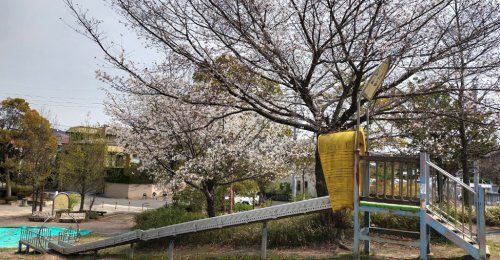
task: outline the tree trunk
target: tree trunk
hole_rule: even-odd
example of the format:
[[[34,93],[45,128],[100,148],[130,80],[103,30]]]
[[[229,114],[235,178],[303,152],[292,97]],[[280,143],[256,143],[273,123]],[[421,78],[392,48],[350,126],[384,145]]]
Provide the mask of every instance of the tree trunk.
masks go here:
[[[463,182],[469,186],[470,182],[469,166],[468,161],[468,143],[466,134],[465,121],[461,117],[460,122],[459,132],[461,145],[460,154],[460,158],[463,175]],[[470,205],[469,200],[469,196],[468,192],[464,190],[463,192],[464,196],[464,202],[466,205]]]
[[[85,186],[82,186],[82,189],[80,194],[81,198],[80,203],[79,211],[82,212],[84,208],[85,194]]]
[[[35,185],[33,185],[33,189],[32,202],[32,213],[36,211],[36,207],[38,199],[38,190]]]
[[[10,173],[6,167],[3,167],[4,173],[5,173],[6,189],[6,198],[8,198],[12,196],[12,191],[11,182]],[[5,152],[3,160],[4,164],[6,163],[8,159],[8,154],[7,156],[6,152]]]
[[[7,170],[5,170],[6,180],[6,197],[8,198],[12,196],[12,190],[11,183],[10,172]]]
[[[216,216],[215,199],[215,186],[213,182],[214,181],[209,180],[208,181],[204,181],[202,188],[203,189],[202,191],[206,198],[207,206],[207,211],[208,217],[214,217]]]
[[[318,147],[317,143],[316,142],[315,159],[315,178],[316,182],[315,184],[316,192],[318,197],[326,196],[328,195],[328,191],[326,186],[326,182],[323,173],[320,159]]]
[[[42,212],[43,210],[44,194],[44,184],[42,184],[40,196],[40,200],[39,211]]]
[[[93,211],[92,210],[93,204],[94,206],[96,196],[94,195],[91,200],[89,206],[89,212]]]

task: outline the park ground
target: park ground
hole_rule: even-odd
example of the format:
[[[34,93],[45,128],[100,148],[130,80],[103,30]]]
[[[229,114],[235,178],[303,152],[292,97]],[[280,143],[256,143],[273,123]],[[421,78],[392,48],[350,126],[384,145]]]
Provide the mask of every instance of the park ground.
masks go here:
[[[175,246],[175,259],[259,259],[259,248],[255,247],[225,247],[210,245],[201,246]],[[82,242],[87,242],[122,233],[133,229],[135,223],[134,218],[140,211],[137,207],[135,211],[112,211],[106,216],[80,224],[80,228],[93,230],[93,234],[87,237],[82,238]],[[268,259],[351,259],[352,255],[348,251],[340,249],[335,250],[333,245],[324,245],[320,247],[280,248],[269,248],[268,253]],[[418,259],[418,249],[388,244],[373,243],[372,250],[373,255],[363,259]],[[15,214],[19,207],[2,205],[0,212],[0,226],[13,226],[34,225],[34,223],[27,220],[29,214],[24,212]],[[452,244],[441,243],[432,245],[432,254],[430,259],[469,259],[461,249]],[[76,259],[120,259],[129,258],[129,245],[99,251],[98,255],[90,254],[72,257]],[[135,247],[133,259],[165,259],[166,249],[150,249],[147,245],[143,244]],[[491,259],[500,259],[500,227],[489,227],[488,232],[488,242],[491,254]],[[0,259],[66,259],[57,255],[21,255],[16,253],[16,249],[0,249]],[[65,223],[51,223],[51,225],[64,226],[72,225]],[[349,241],[345,241],[345,245],[349,245]]]

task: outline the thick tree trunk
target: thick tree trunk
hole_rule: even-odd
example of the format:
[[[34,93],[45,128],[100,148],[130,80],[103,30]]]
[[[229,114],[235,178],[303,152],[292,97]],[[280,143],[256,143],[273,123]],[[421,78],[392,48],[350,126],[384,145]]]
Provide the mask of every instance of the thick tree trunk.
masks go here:
[[[206,198],[207,206],[206,210],[207,210],[208,217],[214,217],[216,216],[215,199],[215,186],[213,182],[213,181],[208,180],[210,181],[204,181],[202,189],[204,189],[202,191]]]
[[[326,196],[328,195],[328,191],[326,186],[326,182],[323,173],[320,159],[319,155],[319,151],[316,143],[315,160],[315,179],[316,181],[315,186],[318,198],[319,197]]]

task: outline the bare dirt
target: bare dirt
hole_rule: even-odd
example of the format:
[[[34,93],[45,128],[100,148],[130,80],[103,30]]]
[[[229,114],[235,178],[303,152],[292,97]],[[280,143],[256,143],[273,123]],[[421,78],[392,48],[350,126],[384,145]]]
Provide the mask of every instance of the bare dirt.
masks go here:
[[[102,217],[97,220],[90,220],[79,224],[80,229],[86,229],[90,230],[95,234],[106,236],[110,236],[120,234],[130,230],[134,227],[135,223],[134,218],[136,214],[130,213],[113,213],[115,214],[106,215]],[[11,216],[10,215],[6,216],[0,217],[0,226],[5,227],[30,226],[38,226],[44,223],[38,222],[33,222],[28,220],[29,215],[15,216]],[[66,223],[50,222],[45,225],[64,227],[76,226],[74,223]]]

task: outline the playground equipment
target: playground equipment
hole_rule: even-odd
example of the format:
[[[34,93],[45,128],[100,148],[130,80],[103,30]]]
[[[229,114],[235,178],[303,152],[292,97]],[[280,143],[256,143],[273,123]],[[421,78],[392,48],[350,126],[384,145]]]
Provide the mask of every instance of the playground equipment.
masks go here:
[[[475,171],[473,189],[429,160],[429,155],[425,153],[412,157],[363,154],[364,135],[357,135],[352,131],[332,134],[333,138],[322,137],[326,142],[320,143],[319,149],[330,196],[323,197],[264,208],[193,221],[147,230],[138,230],[101,240],[83,244],[76,244],[76,239],[49,239],[50,235],[40,231],[34,240],[29,237],[20,241],[20,249],[23,244],[30,245],[40,252],[52,250],[65,255],[69,255],[90,252],[126,244],[131,244],[131,255],[136,242],[162,238],[170,239],[167,255],[169,259],[173,258],[174,238],[185,234],[259,222],[263,223],[262,230],[261,259],[265,259],[267,244],[267,222],[272,220],[331,209],[354,208],[354,235],[353,252],[356,259],[360,257],[360,246],[363,241],[365,254],[370,252],[370,242],[374,241],[399,244],[408,246],[419,247],[421,259],[426,259],[429,252],[430,227],[435,230],[471,255],[474,259],[486,259],[488,254],[485,239],[485,190],[478,185],[479,177]],[[415,217],[419,218],[419,232],[379,228],[370,224],[370,215],[374,212],[382,212],[390,214]],[[359,216],[363,213],[362,226]],[[395,234],[398,239],[391,239]]]
[[[55,233],[49,228],[44,225],[49,221],[52,220],[52,217],[48,217],[44,222],[42,226],[38,227],[28,227],[24,228],[21,232],[20,239],[18,245],[18,253],[23,252],[23,245],[26,249],[25,252],[29,253],[30,248],[35,251],[41,253],[45,253],[51,250],[49,246],[50,243],[64,244],[69,245],[77,243],[80,237],[80,233],[79,224],[75,223],[77,228],[73,227],[65,228],[60,232]]]
[[[363,174],[360,197],[355,199],[354,214],[364,213],[363,224],[360,228],[359,218],[354,217],[354,240],[353,249],[355,256],[359,256],[359,242],[364,241],[364,253],[370,253],[370,241],[384,242],[419,247],[421,259],[426,259],[429,252],[430,227],[464,250],[475,259],[485,259],[489,255],[485,238],[485,194],[484,189],[477,186],[473,189],[458,179],[431,162],[427,153],[421,153],[419,158],[414,157],[363,156],[355,155],[361,164],[365,165]],[[419,226],[419,232],[377,228],[370,225],[370,216],[371,212],[383,212],[396,215],[417,217],[420,219]],[[418,239],[414,240],[393,240],[385,238],[379,234],[392,234]],[[474,181],[477,185],[479,181],[478,172],[474,173]],[[463,195],[458,196],[460,190]],[[358,193],[354,192],[355,198]],[[476,223],[472,223],[475,218]]]

